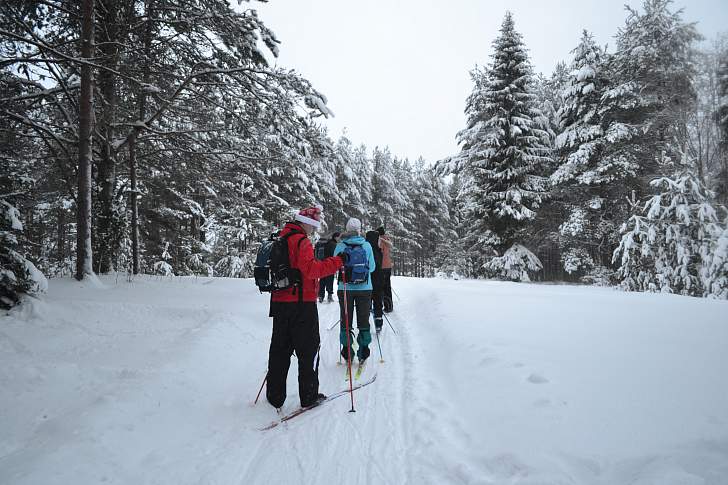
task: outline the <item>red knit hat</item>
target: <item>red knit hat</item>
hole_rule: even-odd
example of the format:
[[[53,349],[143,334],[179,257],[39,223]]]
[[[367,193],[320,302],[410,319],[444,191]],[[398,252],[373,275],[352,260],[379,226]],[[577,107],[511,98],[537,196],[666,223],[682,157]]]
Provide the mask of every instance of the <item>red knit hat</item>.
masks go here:
[[[323,208],[319,205],[314,206],[302,209],[295,215],[294,219],[298,221],[303,223],[308,224],[316,228],[320,228],[321,226],[322,212]]]

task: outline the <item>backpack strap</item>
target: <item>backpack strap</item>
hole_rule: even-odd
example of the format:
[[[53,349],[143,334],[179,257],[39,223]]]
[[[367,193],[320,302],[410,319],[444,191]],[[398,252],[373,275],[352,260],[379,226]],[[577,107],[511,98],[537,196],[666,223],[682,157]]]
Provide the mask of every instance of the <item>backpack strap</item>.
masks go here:
[[[298,231],[292,231],[282,237],[288,242],[288,239],[294,235],[301,235],[302,237],[298,239],[297,247],[297,251],[300,251],[300,246],[303,240],[307,237],[305,233]],[[301,304],[303,303],[303,279],[304,278],[300,277],[300,284],[293,287],[292,292],[298,292],[298,303]],[[290,268],[295,269],[300,272],[300,268]]]

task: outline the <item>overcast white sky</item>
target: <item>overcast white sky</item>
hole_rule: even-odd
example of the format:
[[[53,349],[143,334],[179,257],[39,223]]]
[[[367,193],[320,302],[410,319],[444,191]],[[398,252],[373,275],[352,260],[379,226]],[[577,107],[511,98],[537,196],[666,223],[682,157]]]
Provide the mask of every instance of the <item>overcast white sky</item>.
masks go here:
[[[429,163],[457,152],[455,134],[465,126],[464,103],[472,88],[469,72],[475,64],[486,64],[506,9],[513,12],[517,31],[522,33],[536,71],[549,75],[557,62],[568,59],[584,28],[592,32],[599,43],[613,45],[613,37],[626,18],[625,3],[638,8],[642,0],[455,0],[272,0],[268,3],[243,4],[257,9],[261,18],[282,41],[277,64],[298,70],[328,97],[328,104],[337,116],[325,122],[334,140],[345,130],[355,144],[364,143],[371,149],[375,146],[389,146],[393,154],[414,160],[422,154]],[[709,39],[728,30],[728,0],[675,0],[675,8],[684,7],[684,20],[698,22],[698,30]]]

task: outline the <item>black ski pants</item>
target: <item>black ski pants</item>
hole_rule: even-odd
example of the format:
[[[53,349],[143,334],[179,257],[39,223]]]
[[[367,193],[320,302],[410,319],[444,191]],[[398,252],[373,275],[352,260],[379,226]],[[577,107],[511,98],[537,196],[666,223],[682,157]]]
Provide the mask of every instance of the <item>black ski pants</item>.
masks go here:
[[[282,303],[272,302],[271,307],[271,316],[273,316],[273,328],[269,354],[266,396],[270,404],[277,408],[282,406],[286,398],[286,380],[292,355],[295,350],[298,362],[298,377],[300,404],[304,407],[315,403],[319,390],[318,372],[320,340],[317,307],[315,302],[289,303]]]
[[[333,295],[334,274],[320,279],[319,284],[319,291],[318,296],[320,300],[324,300],[323,299],[326,293]]]
[[[372,301],[375,324],[375,326],[380,327],[382,326],[383,316],[383,306],[384,284],[384,276],[380,269],[371,274],[373,275],[371,280],[373,288],[372,293]]]
[[[388,313],[393,311],[393,302],[391,280],[392,272],[392,268],[382,268],[383,276],[383,283],[382,290],[383,303],[384,311]]]

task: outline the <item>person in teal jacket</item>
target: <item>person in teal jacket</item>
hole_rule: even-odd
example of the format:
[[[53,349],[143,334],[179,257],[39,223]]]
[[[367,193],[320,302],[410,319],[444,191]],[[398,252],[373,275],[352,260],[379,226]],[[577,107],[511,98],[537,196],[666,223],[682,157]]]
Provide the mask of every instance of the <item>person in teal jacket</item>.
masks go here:
[[[341,356],[346,360],[353,356],[349,352],[348,342],[353,342],[353,316],[356,312],[358,333],[356,338],[358,345],[357,356],[361,364],[370,356],[371,334],[369,320],[372,290],[371,273],[375,271],[376,265],[372,247],[361,235],[361,221],[356,218],[350,218],[346,225],[346,232],[342,233],[341,238],[334,251],[334,256],[343,252],[348,245],[361,245],[368,257],[368,268],[369,274],[366,282],[356,284],[346,283],[346,300],[344,296],[344,282],[341,273],[339,274],[338,287],[337,293],[340,307],[340,342],[342,346]],[[348,324],[351,334],[347,339],[346,326],[346,314],[348,314]]]

